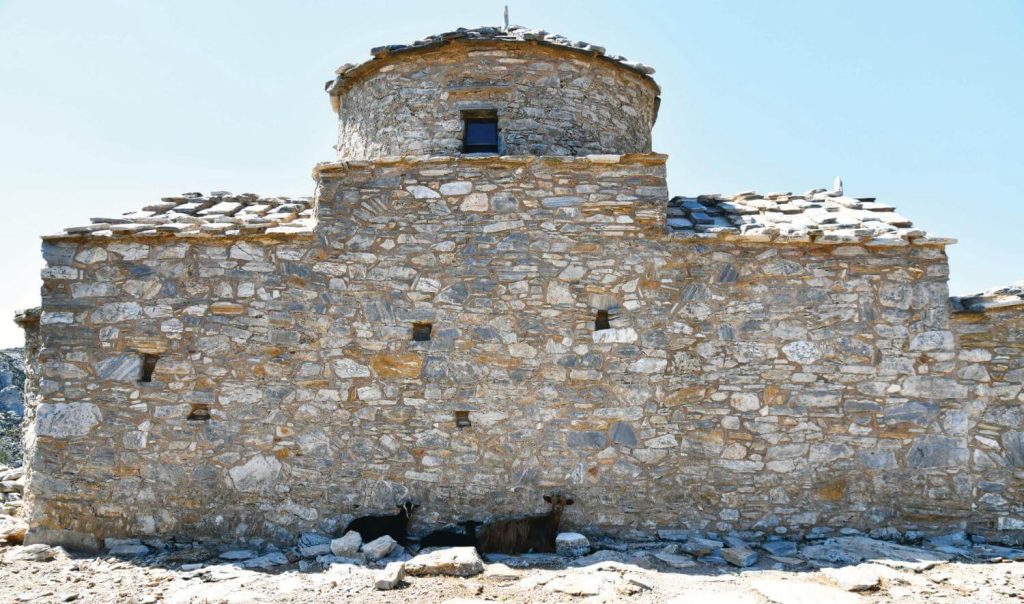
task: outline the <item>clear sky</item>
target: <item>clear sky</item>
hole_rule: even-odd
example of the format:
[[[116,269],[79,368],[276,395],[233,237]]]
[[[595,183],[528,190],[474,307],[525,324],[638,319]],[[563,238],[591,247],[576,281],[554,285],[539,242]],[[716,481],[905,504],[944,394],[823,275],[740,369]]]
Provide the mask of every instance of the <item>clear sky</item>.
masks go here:
[[[1024,0],[786,0],[626,2],[508,0],[512,22],[587,41],[656,67],[663,99],[654,139],[654,150],[667,154],[671,194],[730,193],[745,190],[803,192],[843,177],[848,195],[878,197],[933,233],[960,238],[950,249],[952,294],[966,294],[1024,278]],[[89,217],[125,212],[172,193],[219,190],[277,195],[312,195],[312,164],[332,158],[336,122],[322,85],[340,63],[365,61],[372,46],[406,42],[461,26],[500,25],[503,1],[183,0],[0,0],[0,347],[21,345],[21,333],[10,320],[15,309],[39,305],[39,235],[86,222]]]

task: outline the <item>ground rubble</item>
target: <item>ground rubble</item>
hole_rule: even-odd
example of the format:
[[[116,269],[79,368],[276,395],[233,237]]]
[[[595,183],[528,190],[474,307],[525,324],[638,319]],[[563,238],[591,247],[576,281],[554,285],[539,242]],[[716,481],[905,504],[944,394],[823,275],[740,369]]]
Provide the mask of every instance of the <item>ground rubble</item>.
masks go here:
[[[81,554],[42,544],[0,546],[0,601],[21,602],[320,602],[331,601],[390,602],[428,599],[455,604],[489,601],[561,601],[720,602],[779,603],[956,601],[969,598],[988,603],[1024,601],[1024,549],[994,545],[958,532],[928,539],[900,533],[900,541],[878,539],[851,529],[805,541],[757,540],[735,535],[700,534],[687,531],[668,531],[649,541],[590,540],[575,532],[560,539],[560,552],[480,556],[473,547],[432,548],[421,551],[414,544],[405,548],[386,536],[364,544],[356,532],[333,538],[315,533],[304,533],[293,547],[282,548],[259,540],[229,544],[108,538],[101,554]]]
[[[22,519],[23,495],[26,477],[22,467],[16,467],[12,468],[0,465],[0,544],[5,543],[13,545],[21,544],[28,526]]]

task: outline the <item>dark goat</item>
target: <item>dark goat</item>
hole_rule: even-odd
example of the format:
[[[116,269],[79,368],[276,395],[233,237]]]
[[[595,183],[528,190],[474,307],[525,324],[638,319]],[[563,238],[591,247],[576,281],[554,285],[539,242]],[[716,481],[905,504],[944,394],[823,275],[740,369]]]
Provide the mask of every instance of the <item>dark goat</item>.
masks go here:
[[[477,548],[482,552],[494,552],[510,554],[530,552],[554,552],[561,516],[565,507],[574,503],[573,499],[558,495],[553,496],[544,496],[544,500],[551,504],[551,509],[547,514],[516,519],[497,521],[483,527],[477,536]]]
[[[459,524],[466,529],[462,532],[449,528],[432,532],[422,539],[420,543],[420,548],[437,547],[446,547],[475,546],[477,541],[476,534],[476,528],[482,524],[475,521],[468,521]]]
[[[412,512],[420,506],[407,501],[397,506],[400,511],[393,515],[379,515],[360,517],[350,522],[342,535],[350,531],[358,532],[364,542],[368,542],[384,535],[389,535],[402,545],[408,545],[407,530],[409,520]]]

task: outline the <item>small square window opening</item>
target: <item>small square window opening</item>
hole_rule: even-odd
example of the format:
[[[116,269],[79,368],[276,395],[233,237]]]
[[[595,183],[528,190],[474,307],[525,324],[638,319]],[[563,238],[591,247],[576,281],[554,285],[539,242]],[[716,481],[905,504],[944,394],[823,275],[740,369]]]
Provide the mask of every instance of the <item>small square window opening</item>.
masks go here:
[[[608,310],[598,310],[595,317],[595,325],[594,330],[597,331],[606,330],[610,329],[610,319]]]
[[[498,120],[495,115],[488,116],[464,116],[464,130],[463,153],[498,153]]]
[[[455,417],[456,427],[460,428],[466,428],[472,426],[471,422],[469,418],[469,411],[455,411]]]
[[[412,333],[412,339],[419,342],[426,341],[430,341],[432,330],[432,324],[428,322],[417,322],[413,324]]]

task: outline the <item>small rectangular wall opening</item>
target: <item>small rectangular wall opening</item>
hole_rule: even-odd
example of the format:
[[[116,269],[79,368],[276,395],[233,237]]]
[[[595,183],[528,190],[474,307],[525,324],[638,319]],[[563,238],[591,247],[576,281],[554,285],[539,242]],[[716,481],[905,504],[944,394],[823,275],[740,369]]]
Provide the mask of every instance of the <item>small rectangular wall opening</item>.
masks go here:
[[[461,429],[463,428],[467,428],[472,426],[471,422],[469,418],[469,411],[454,411],[456,427]]]
[[[430,341],[432,330],[432,323],[428,322],[414,322],[412,329],[412,339],[417,342]]]
[[[595,325],[594,330],[597,331],[606,330],[610,329],[610,319],[608,310],[597,310],[595,317]]]
[[[159,360],[159,355],[144,353],[142,356],[142,360],[139,379],[137,380],[141,383],[151,383],[154,371]]]
[[[191,410],[187,418],[190,421],[208,421],[210,418],[210,406],[207,404],[192,403],[191,406]]]
[[[469,154],[478,153],[499,153],[498,118],[495,110],[467,110],[462,112],[462,117],[464,122],[463,153]]]

